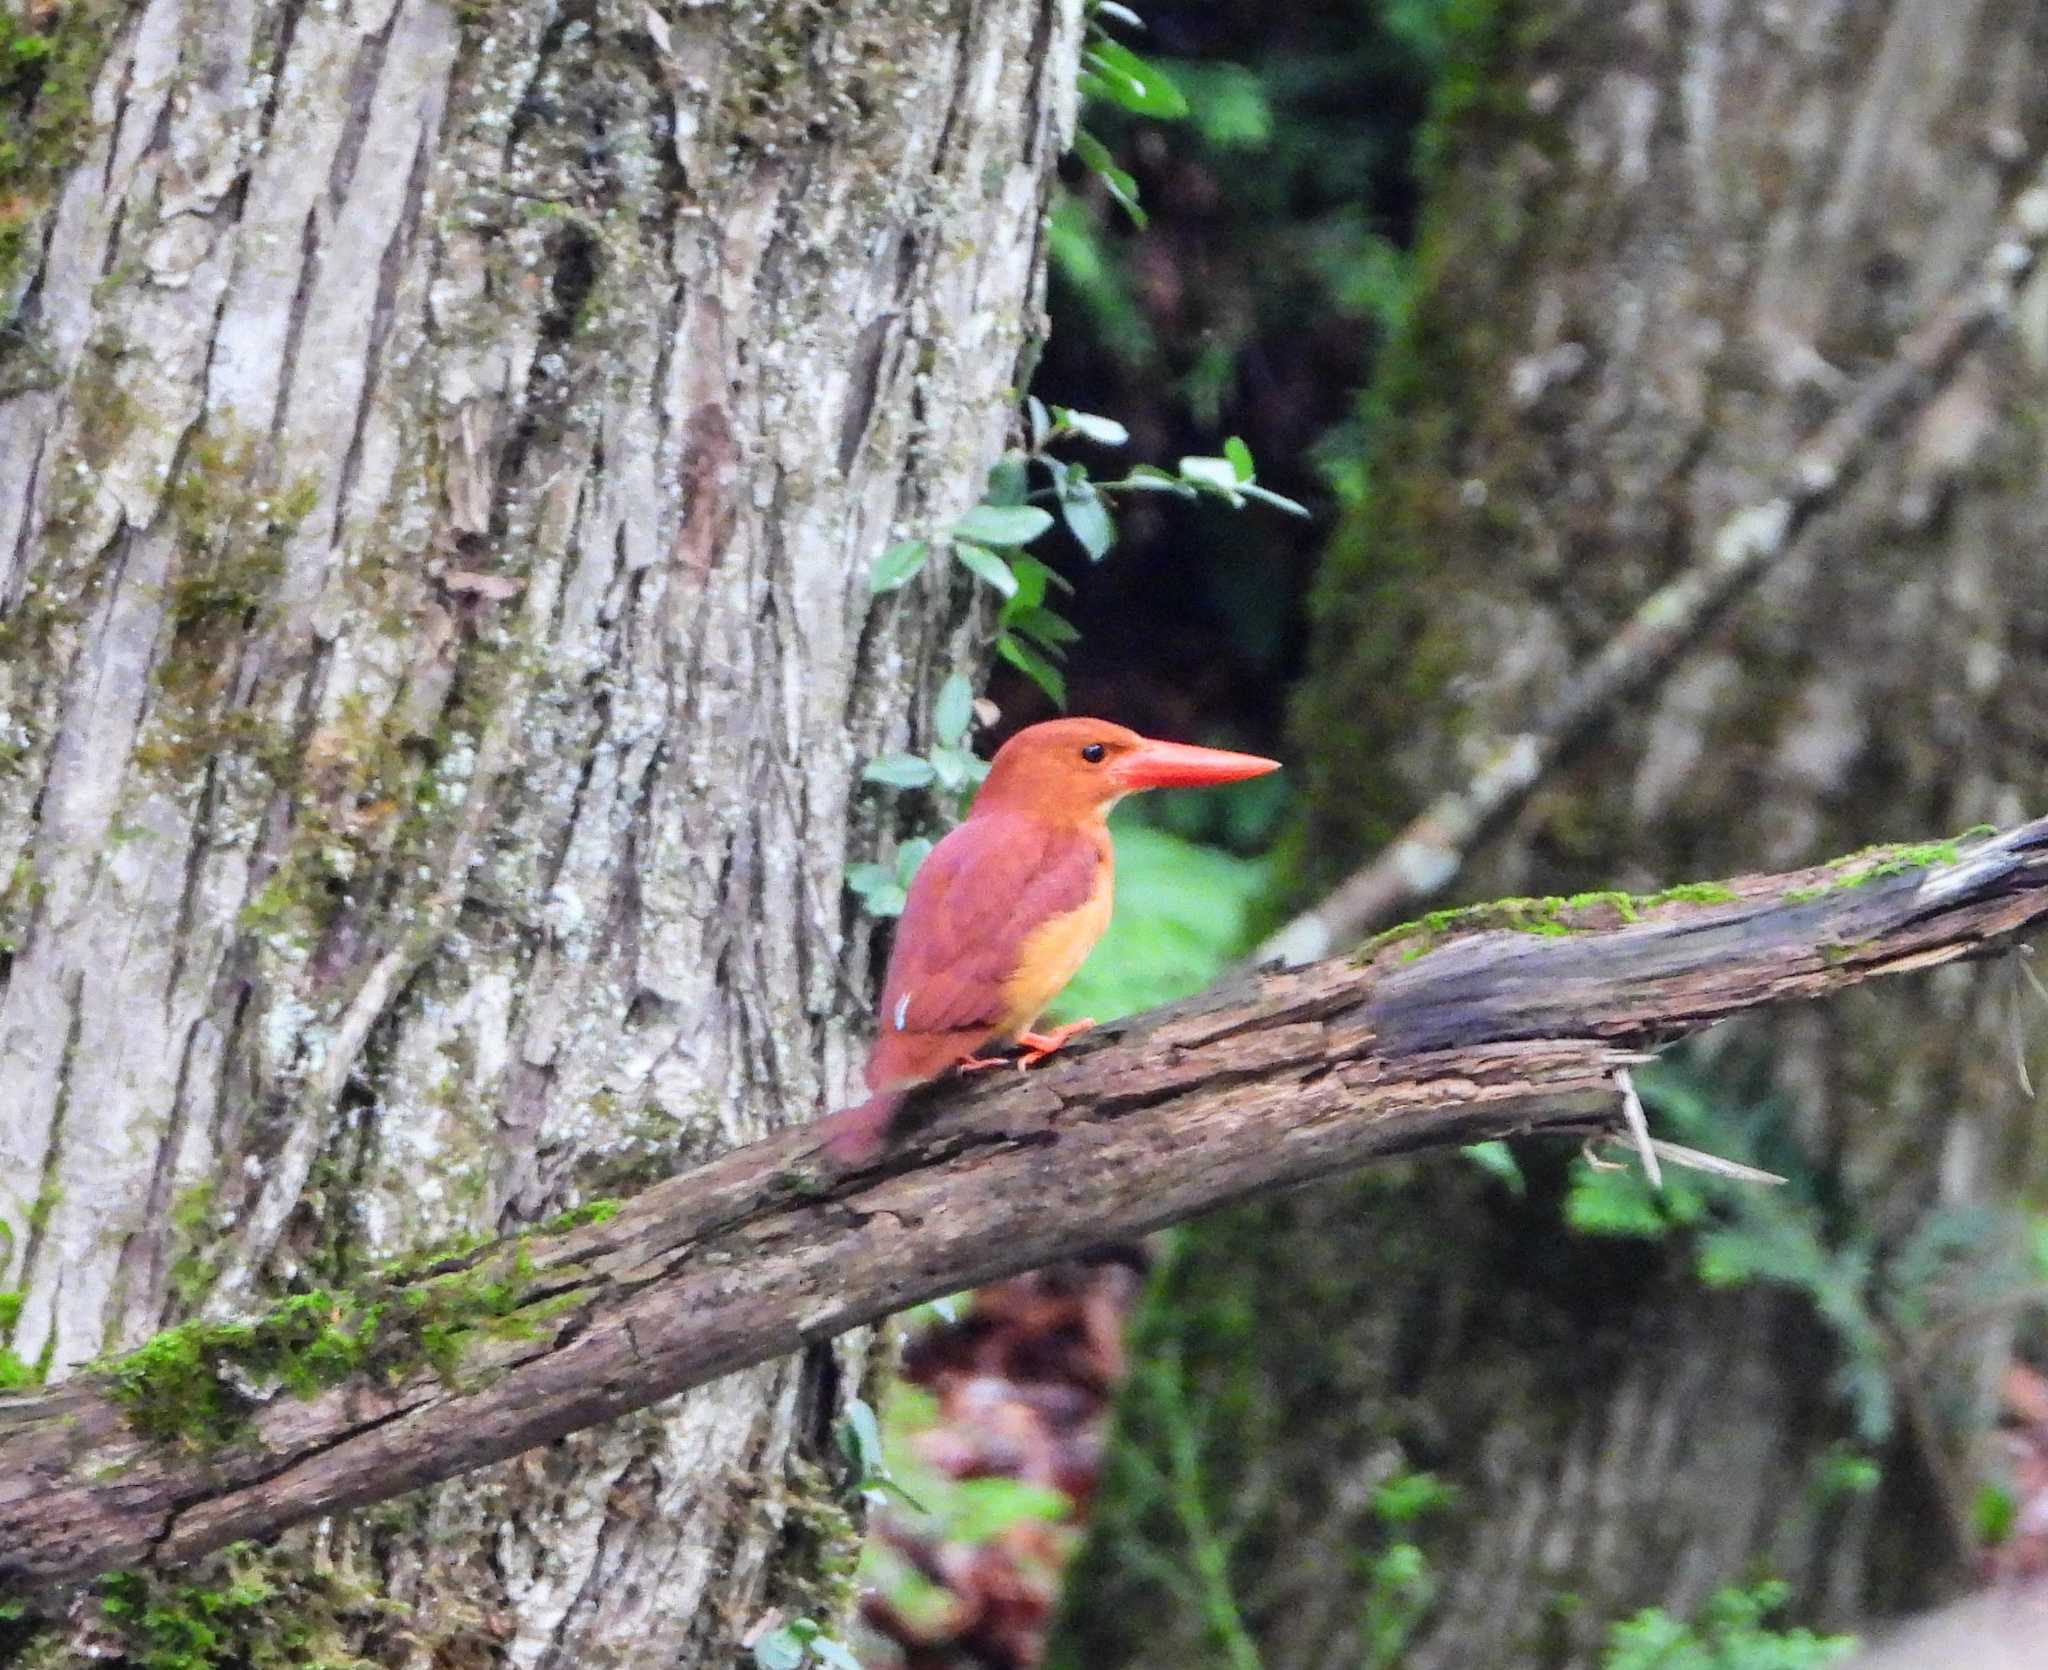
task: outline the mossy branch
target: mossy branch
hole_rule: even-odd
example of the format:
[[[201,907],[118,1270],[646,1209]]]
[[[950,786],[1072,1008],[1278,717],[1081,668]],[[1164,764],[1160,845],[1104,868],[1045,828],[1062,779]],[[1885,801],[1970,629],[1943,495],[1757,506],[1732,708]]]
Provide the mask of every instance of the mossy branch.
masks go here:
[[[111,1568],[165,1565],[474,1469],[920,1302],[1186,1218],[1240,1198],[1386,1158],[1519,1133],[1612,1134],[1623,1122],[1615,1077],[1647,1047],[1730,1015],[1997,950],[2048,916],[2048,818],[1999,834],[1868,852],[1819,868],[1641,895],[1515,901],[1436,917],[1380,937],[1357,956],[1248,976],[1202,998],[1112,1026],[1033,1075],[995,1074],[937,1089],[932,1110],[874,1167],[833,1175],[806,1129],[771,1137],[621,1203],[602,1202],[513,1239],[410,1262],[351,1289],[300,1294],[249,1321],[187,1324],[52,1388],[0,1399],[0,1596],[77,1581]]]

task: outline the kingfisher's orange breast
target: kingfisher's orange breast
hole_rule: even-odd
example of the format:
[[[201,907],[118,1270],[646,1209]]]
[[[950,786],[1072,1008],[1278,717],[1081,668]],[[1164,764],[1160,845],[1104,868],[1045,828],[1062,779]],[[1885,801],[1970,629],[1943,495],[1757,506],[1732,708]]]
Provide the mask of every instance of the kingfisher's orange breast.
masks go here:
[[[1051,917],[1024,937],[1015,969],[999,986],[1003,1012],[996,1035],[1009,1039],[1030,1028],[1048,1003],[1068,984],[1101,937],[1110,920],[1113,903],[1113,859],[1105,831],[1098,859],[1094,892],[1078,907]]]

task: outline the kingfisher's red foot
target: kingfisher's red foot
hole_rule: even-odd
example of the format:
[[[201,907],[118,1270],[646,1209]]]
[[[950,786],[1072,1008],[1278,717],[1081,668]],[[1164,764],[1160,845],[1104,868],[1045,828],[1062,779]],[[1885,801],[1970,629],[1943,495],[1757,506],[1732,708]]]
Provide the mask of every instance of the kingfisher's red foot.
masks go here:
[[[1006,1060],[998,1057],[982,1058],[969,1056],[956,1063],[956,1067],[959,1072],[968,1073],[1001,1066],[1008,1064]]]
[[[1090,1029],[1096,1024],[1092,1019],[1086,1018],[1055,1027],[1044,1033],[1025,1031],[1018,1035],[1017,1041],[1026,1051],[1016,1062],[1020,1070],[1031,1067],[1059,1049],[1071,1038]]]

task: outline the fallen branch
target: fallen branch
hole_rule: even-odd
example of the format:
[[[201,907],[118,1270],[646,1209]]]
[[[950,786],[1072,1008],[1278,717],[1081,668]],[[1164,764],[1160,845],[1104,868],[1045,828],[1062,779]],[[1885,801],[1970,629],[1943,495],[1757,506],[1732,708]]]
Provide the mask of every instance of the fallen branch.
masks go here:
[[[1573,671],[1527,730],[1502,740],[1471,780],[1436,799],[1390,842],[1321,901],[1269,936],[1256,960],[1300,965],[1330,955],[1441,895],[1478,845],[1516,813],[1549,775],[1602,720],[1655,683],[1733,603],[1803,547],[1801,537],[1822,512],[1837,504],[1874,458],[1880,443],[1949,387],[1971,351],[2013,312],[2018,294],[2048,251],[2048,168],[2016,196],[1998,228],[1981,268],[1897,344],[1892,356],[1856,385],[1831,418],[1789,460],[1768,498],[1725,517],[1686,570],[1650,595],[1595,654]]]
[[[1633,900],[1620,895],[1482,906],[1393,935],[1363,958],[1250,976],[1203,998],[1111,1027],[1047,1068],[950,1085],[882,1163],[851,1176],[826,1176],[807,1130],[783,1133],[574,1221],[335,1292],[302,1295],[245,1324],[191,1323],[61,1385],[0,1400],[0,1594],[77,1581],[114,1566],[163,1565],[449,1478],[934,1297],[1146,1232],[1247,1196],[1396,1156],[1521,1132],[1616,1134],[1625,1128],[1617,1077],[1651,1045],[1732,1014],[1986,952],[2048,916],[2048,818],[1984,840],[1875,851],[1830,867]]]

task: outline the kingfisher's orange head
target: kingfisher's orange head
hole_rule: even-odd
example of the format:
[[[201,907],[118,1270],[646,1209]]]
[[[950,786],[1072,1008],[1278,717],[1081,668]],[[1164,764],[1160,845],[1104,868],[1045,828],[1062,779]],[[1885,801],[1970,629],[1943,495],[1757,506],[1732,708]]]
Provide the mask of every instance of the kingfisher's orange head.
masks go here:
[[[975,800],[973,811],[1018,810],[1077,822],[1100,817],[1124,794],[1151,788],[1206,786],[1243,780],[1279,769],[1279,762],[1258,756],[1154,740],[1121,726],[1093,718],[1069,718],[1032,725],[1016,733],[995,755],[989,774]]]

